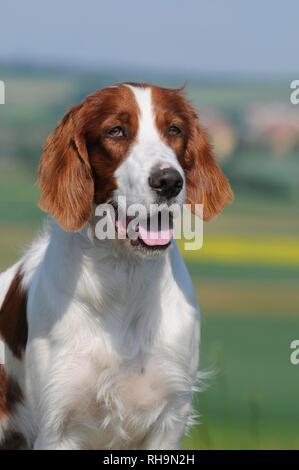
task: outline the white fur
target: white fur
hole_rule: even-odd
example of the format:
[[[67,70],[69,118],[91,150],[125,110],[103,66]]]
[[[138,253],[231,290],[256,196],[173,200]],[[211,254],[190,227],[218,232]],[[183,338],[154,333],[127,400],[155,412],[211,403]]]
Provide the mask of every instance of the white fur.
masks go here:
[[[28,293],[27,311],[29,330],[28,342],[23,360],[16,366],[13,358],[6,365],[9,374],[13,373],[19,380],[25,399],[10,420],[10,427],[23,433],[29,446],[38,449],[178,449],[186,424],[192,415],[192,393],[197,377],[199,338],[199,320],[197,307],[190,279],[175,243],[164,253],[156,257],[143,257],[134,253],[116,241],[98,241],[93,234],[93,227],[90,223],[78,233],[66,233],[53,221],[47,232],[33,244],[21,261],[24,287]],[[161,139],[155,127],[149,89],[133,89],[141,112],[137,140],[128,157],[117,173],[119,194],[125,195],[129,201],[149,204],[152,196],[147,184],[150,168],[158,162],[171,164],[182,172],[173,152]],[[2,301],[19,264],[0,275],[0,300]],[[0,439],[8,424],[0,421]]]
[[[151,170],[157,165],[166,165],[175,168],[181,175],[185,182],[184,173],[177,159],[175,152],[163,141],[155,124],[155,118],[152,100],[152,91],[150,87],[142,88],[127,85],[134,94],[139,110],[139,120],[138,131],[136,141],[130,150],[128,156],[116,171],[117,189],[114,196],[126,196],[127,200],[127,205],[134,204],[142,204],[147,207],[156,202],[156,196],[147,183]],[[184,203],[185,193],[184,188],[174,201],[180,204]],[[130,192],[128,194],[128,188],[130,188]]]

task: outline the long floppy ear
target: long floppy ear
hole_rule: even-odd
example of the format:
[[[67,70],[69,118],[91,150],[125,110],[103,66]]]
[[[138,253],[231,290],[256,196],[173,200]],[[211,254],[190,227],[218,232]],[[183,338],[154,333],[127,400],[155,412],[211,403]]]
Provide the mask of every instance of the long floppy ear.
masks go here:
[[[58,126],[48,138],[41,159],[39,169],[39,183],[41,191],[41,196],[39,202],[40,208],[51,214],[66,231],[78,231],[86,224],[89,219],[92,212],[92,208],[94,193],[94,186],[91,167],[89,162],[88,155],[84,138],[76,128],[75,119],[80,107],[78,106],[73,108],[67,113]]]
[[[232,201],[233,197],[233,192],[226,178],[214,159],[213,153],[205,132],[198,124],[192,129],[193,134],[188,142],[185,156],[187,191],[186,198],[186,202],[192,205],[192,211],[194,208],[194,204],[203,204],[203,216],[204,220],[209,220],[221,212],[224,206]]]

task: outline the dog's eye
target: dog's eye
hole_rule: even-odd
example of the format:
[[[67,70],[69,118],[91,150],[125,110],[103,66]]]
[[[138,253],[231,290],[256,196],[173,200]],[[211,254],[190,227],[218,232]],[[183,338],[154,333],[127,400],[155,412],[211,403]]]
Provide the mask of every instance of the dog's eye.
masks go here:
[[[176,136],[180,134],[181,133],[181,129],[178,127],[174,125],[170,125],[172,126],[169,126],[167,130],[167,134],[171,136]]]
[[[120,138],[125,136],[125,133],[122,127],[120,126],[116,126],[108,130],[107,135],[112,138]]]

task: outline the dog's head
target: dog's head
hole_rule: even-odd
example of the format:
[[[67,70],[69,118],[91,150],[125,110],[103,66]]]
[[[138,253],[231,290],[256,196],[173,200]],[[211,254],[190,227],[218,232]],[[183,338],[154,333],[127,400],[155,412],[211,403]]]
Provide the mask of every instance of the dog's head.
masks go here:
[[[196,112],[178,89],[168,89],[150,85],[125,83],[100,90],[87,97],[84,102],[69,111],[48,139],[40,162],[39,179],[41,191],[40,207],[51,214],[66,231],[78,231],[90,220],[95,205],[116,201],[118,196],[125,196],[128,205],[138,203],[148,208],[154,203],[203,204],[204,219],[208,220],[214,217],[232,198],[232,192],[228,182],[216,163],[204,129],[200,126]],[[147,245],[146,235],[134,243],[135,247]],[[150,246],[156,250],[160,246]]]

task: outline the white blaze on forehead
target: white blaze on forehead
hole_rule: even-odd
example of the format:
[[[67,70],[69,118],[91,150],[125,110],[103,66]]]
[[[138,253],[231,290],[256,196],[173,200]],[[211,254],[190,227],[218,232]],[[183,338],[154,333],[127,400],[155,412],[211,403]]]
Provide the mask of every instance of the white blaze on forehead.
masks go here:
[[[150,86],[143,87],[126,84],[134,96],[138,110],[138,129],[136,138],[130,149],[127,157],[118,168],[115,173],[117,184],[117,188],[114,193],[114,197],[125,196],[128,207],[132,203],[142,204],[147,207],[156,201],[156,195],[148,183],[149,177],[154,167],[158,164],[161,169],[172,167],[178,170],[184,179],[183,171],[178,161],[174,151],[163,139],[157,127],[156,122],[155,110],[152,95],[152,90]],[[184,198],[184,190],[179,195],[178,202],[182,203]]]
[[[137,138],[138,142],[147,142],[145,141],[156,139],[160,140],[159,132],[156,126],[155,117],[152,100],[152,92],[151,87],[140,87],[129,85],[127,85],[133,93],[137,103],[139,111],[139,120],[138,133]]]

